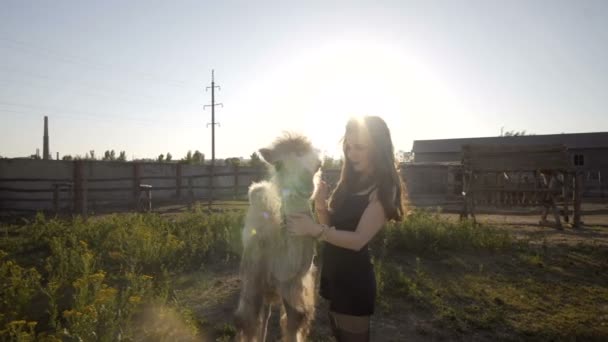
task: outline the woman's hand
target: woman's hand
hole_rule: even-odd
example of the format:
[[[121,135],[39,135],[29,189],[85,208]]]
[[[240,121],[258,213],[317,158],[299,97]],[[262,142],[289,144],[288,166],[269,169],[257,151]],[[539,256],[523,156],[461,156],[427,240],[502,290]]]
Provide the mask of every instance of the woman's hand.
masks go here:
[[[288,215],[287,220],[287,228],[288,232],[296,236],[317,236],[321,232],[322,228],[311,219],[309,215],[298,213]]]
[[[314,193],[313,198],[315,204],[315,208],[317,208],[322,211],[326,211],[327,209],[327,199],[329,195],[329,193],[328,186],[326,182],[322,180],[320,180]]]

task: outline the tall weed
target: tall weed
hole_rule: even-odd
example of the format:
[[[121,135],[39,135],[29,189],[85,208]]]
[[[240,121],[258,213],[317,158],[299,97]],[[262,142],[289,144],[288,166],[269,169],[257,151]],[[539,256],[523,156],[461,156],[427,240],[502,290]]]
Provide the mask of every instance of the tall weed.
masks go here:
[[[439,254],[454,251],[477,251],[481,250],[494,251],[508,249],[512,244],[512,239],[507,232],[487,227],[475,225],[471,220],[453,222],[441,217],[437,214],[422,210],[416,210],[402,222],[389,222],[374,239],[371,246],[373,251],[380,256],[388,254],[395,255],[406,253],[431,254]]]

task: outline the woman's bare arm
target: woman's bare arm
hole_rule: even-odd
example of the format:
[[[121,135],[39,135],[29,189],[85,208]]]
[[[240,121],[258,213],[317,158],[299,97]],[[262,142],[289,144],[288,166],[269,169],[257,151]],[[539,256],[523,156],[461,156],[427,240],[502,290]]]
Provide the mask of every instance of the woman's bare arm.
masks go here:
[[[332,245],[357,251],[367,244],[377,233],[387,221],[384,210],[380,202],[376,198],[369,203],[364,212],[355,231],[353,232],[333,229],[329,229],[325,234],[324,240]]]
[[[302,214],[293,214],[288,217],[288,229],[292,234],[300,236],[307,236],[321,237],[326,241],[336,246],[358,251],[369,242],[387,221],[384,209],[381,203],[377,198],[375,190],[370,196],[370,200],[354,232],[331,229],[324,229],[322,225],[327,225],[329,222],[329,213],[322,213],[322,208],[319,212],[319,224],[315,223],[309,216]]]
[[[330,221],[329,210],[327,209],[327,205],[323,206],[319,206],[315,205],[315,212],[317,216],[318,222],[321,224],[329,225]]]

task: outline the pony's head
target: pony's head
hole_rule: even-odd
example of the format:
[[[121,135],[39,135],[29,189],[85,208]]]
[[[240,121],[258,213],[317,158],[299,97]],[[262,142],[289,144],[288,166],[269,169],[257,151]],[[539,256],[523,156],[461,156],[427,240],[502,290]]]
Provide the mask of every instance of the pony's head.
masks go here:
[[[290,198],[309,199],[312,195],[314,188],[313,180],[315,173],[319,170],[321,163],[319,152],[315,149],[307,138],[301,135],[292,133],[285,133],[284,135],[276,139],[270,147],[260,149],[259,152],[265,162],[270,165],[273,172],[273,180],[281,192],[282,199]]]

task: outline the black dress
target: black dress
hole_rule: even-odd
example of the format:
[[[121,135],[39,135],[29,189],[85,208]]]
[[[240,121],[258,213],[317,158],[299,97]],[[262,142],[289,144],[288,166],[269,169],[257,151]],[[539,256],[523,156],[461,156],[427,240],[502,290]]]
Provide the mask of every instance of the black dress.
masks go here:
[[[370,259],[370,254],[367,245],[356,251],[338,247],[326,242],[323,247],[323,253],[320,288],[320,295],[330,301],[330,310],[338,313],[357,316],[368,316],[373,314],[376,294],[376,284],[373,266]],[[330,215],[330,223],[336,230],[355,231],[364,211],[369,203],[370,191],[362,194],[356,194],[348,196],[340,207]]]

